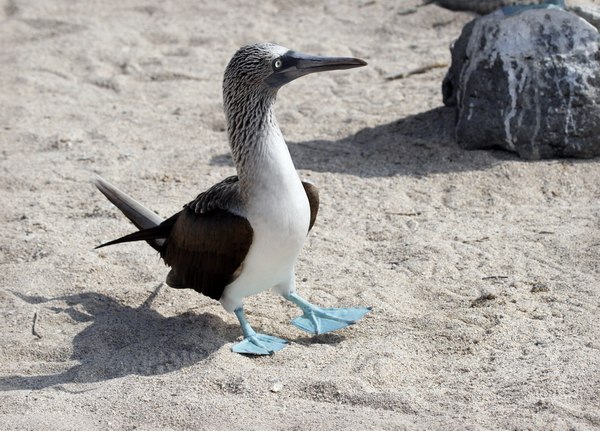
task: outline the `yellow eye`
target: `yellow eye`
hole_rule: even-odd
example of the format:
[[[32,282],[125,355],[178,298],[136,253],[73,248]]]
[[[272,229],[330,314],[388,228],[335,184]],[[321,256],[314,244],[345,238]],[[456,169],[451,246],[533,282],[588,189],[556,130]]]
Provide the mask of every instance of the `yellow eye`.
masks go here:
[[[278,60],[275,60],[273,64],[275,69],[279,69],[281,68],[283,64],[281,59],[276,59]]]

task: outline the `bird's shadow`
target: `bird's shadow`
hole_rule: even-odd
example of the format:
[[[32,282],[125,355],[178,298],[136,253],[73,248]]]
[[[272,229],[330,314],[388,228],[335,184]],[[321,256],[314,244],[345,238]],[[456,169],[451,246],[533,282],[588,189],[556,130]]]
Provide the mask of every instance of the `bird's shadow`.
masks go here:
[[[332,346],[338,345],[345,341],[346,337],[342,335],[335,333],[328,333],[324,334],[298,337],[292,341],[296,343],[303,346],[308,346],[318,344],[324,344]]]
[[[108,296],[91,292],[53,298],[25,295],[13,292],[18,297],[31,304],[43,304],[49,311],[68,314],[74,321],[89,325],[74,337],[71,359],[78,363],[67,370],[55,374],[28,376],[19,375],[0,377],[0,390],[31,390],[71,383],[93,383],[130,375],[156,375],[166,373],[198,363],[225,344],[234,341],[239,332],[237,325],[227,324],[219,317],[209,313],[197,314],[188,313],[166,318],[149,306],[153,296],[136,308],[121,304]]]
[[[455,126],[455,108],[439,107],[431,110],[374,127],[363,129],[354,134],[334,141],[316,140],[301,142],[287,142],[290,152],[297,168],[321,172],[334,172],[355,175],[361,177],[386,177],[398,175],[418,177],[439,173],[482,170],[506,160],[517,159],[516,155],[501,150],[467,151],[456,145],[454,134]],[[233,165],[230,154],[222,154],[213,157],[211,161],[212,165]]]

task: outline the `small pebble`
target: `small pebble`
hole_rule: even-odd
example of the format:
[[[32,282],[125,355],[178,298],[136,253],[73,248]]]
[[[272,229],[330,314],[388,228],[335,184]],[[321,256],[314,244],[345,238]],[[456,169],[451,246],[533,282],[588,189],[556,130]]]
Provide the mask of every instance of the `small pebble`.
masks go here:
[[[276,393],[280,392],[283,388],[283,383],[278,381],[279,382],[275,382],[270,389],[271,392]]]

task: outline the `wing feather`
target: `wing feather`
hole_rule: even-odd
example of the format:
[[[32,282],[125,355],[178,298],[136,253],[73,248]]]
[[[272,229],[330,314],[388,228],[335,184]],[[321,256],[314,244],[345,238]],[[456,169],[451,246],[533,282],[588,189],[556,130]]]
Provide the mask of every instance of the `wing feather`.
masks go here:
[[[163,247],[161,254],[164,260],[172,269],[167,278],[167,285],[177,288],[191,288],[214,299],[219,299],[225,287],[236,279],[253,239],[253,230],[247,219],[234,213],[240,210],[239,187],[237,176],[231,176],[213,186],[184,207]]]
[[[172,269],[167,279],[167,284],[176,288],[191,288],[205,295],[218,300],[221,296],[225,287],[235,279],[252,243],[253,231],[248,220],[224,210],[214,210],[200,215],[187,206],[180,214],[161,252],[163,259]]]
[[[318,188],[311,183],[303,181],[302,184],[306,192],[310,207],[311,214],[310,218],[309,231],[311,230],[316,220],[318,212],[319,206],[319,195]]]

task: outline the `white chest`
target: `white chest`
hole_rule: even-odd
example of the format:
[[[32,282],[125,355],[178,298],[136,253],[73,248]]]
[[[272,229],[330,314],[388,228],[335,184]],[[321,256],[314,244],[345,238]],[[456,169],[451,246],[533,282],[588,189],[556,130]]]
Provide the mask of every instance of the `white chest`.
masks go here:
[[[277,128],[264,139],[266,143],[262,148],[259,157],[252,161],[252,172],[248,179],[247,210],[247,216],[255,232],[255,236],[260,234],[273,239],[278,238],[283,241],[306,237],[310,218],[310,208],[306,193],[296,171],[287,147]]]
[[[241,305],[242,298],[275,287],[280,290],[293,289],[294,277],[294,264],[308,233],[310,218],[310,205],[305,191],[295,169],[285,143],[280,134],[271,138],[260,157],[252,161],[253,166],[246,166],[247,170],[244,174],[247,184],[245,194],[246,217],[253,229],[253,241],[245,260],[239,277],[227,287],[221,300],[226,309],[233,309]]]
[[[294,260],[307,235],[310,218],[310,209],[307,196],[293,164],[285,143],[282,141],[269,147],[269,154],[263,159],[260,168],[256,170],[247,208],[247,216],[254,231],[255,242],[265,243],[272,252],[264,250],[268,254],[281,253],[285,256],[293,256]]]

